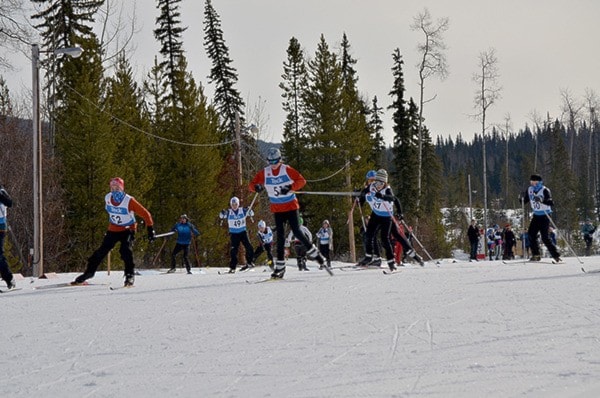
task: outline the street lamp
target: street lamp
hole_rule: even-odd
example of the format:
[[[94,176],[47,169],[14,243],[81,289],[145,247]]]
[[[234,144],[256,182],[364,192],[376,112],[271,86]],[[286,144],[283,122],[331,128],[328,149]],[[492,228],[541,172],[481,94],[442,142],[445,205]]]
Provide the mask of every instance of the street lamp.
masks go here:
[[[40,277],[44,276],[43,267],[43,209],[42,204],[43,200],[42,177],[42,139],[40,115],[40,97],[39,70],[40,52],[48,53],[52,52],[56,55],[63,54],[76,58],[82,54],[83,49],[79,47],[63,48],[50,51],[40,51],[38,44],[32,44],[32,101],[33,109],[32,122],[33,132],[32,136],[33,146],[33,207],[34,223],[33,227],[34,235],[33,249],[31,253],[33,269],[33,275]]]

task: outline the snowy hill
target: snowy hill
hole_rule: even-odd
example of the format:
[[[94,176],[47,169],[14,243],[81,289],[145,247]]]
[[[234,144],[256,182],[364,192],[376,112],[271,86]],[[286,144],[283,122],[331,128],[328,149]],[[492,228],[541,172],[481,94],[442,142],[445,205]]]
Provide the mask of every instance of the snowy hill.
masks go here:
[[[53,280],[20,280],[21,290],[2,295],[2,377],[0,396],[7,397],[362,397],[600,397],[600,273],[583,273],[578,258],[565,258],[566,264],[504,264],[500,261],[475,263],[446,261],[421,267],[408,267],[393,275],[385,275],[379,270],[344,271],[338,268],[333,278],[315,268],[302,273],[289,265],[285,281],[254,284],[268,275],[261,267],[252,272],[221,275],[214,268],[192,275],[181,273],[162,275],[154,271],[142,271],[134,288],[111,291],[107,285],[34,290],[35,286],[71,281],[76,274],[63,274]],[[89,282],[121,286],[123,273],[100,273]],[[600,269],[600,257],[584,258],[586,269]]]

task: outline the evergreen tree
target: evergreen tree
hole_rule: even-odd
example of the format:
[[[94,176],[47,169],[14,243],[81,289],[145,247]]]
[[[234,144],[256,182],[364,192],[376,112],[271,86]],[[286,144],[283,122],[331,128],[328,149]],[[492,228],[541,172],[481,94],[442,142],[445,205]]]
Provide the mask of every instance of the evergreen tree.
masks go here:
[[[157,7],[160,11],[159,17],[155,20],[158,26],[154,31],[154,36],[161,45],[160,53],[163,57],[163,61],[158,64],[164,71],[166,78],[163,84],[171,86],[169,92],[173,93],[176,82],[176,75],[181,57],[183,56],[183,44],[181,40],[182,34],[187,29],[181,26],[179,7],[180,0],[158,0]],[[177,98],[173,97],[170,100],[174,102]]]
[[[374,96],[372,102],[372,106],[369,110],[368,115],[369,116],[368,123],[368,129],[370,133],[371,141],[371,147],[373,148],[373,152],[368,160],[373,163],[378,167],[386,167],[385,154],[386,147],[382,133],[383,129],[383,123],[381,116],[383,113],[383,108],[378,106],[378,100],[377,96]]]
[[[212,65],[209,77],[209,83],[215,83],[214,105],[220,116],[223,129],[228,133],[227,138],[233,138],[236,130],[236,121],[238,116],[241,124],[243,125],[245,120],[243,110],[245,105],[238,91],[235,87],[238,79],[236,69],[231,66],[232,61],[229,55],[229,50],[225,43],[221,28],[220,17],[212,5],[212,0],[206,0],[204,14],[205,18],[204,25],[204,31],[205,35],[204,44],[209,57],[212,61]]]
[[[394,171],[391,176],[391,181],[395,189],[395,193],[400,200],[405,213],[410,214],[416,211],[417,197],[418,193],[417,174],[418,150],[418,109],[412,98],[407,106],[404,98],[405,88],[402,56],[398,48],[392,53],[393,61],[392,74],[394,78],[393,86],[389,94],[392,98],[392,104],[387,108],[393,110],[393,119],[394,141],[392,149],[394,156]]]
[[[349,54],[349,44],[345,44],[346,51],[338,58],[331,50],[322,35],[314,58],[308,62],[308,86],[302,97],[304,107],[302,116],[305,123],[308,140],[307,145],[302,148],[303,158],[311,161],[292,166],[299,167],[309,182],[310,189],[332,191],[347,191],[364,181],[364,174],[368,168],[367,160],[371,152],[369,132],[367,126],[364,102],[360,99],[356,85],[357,77],[353,67],[354,61]],[[315,228],[325,218],[331,221],[332,225],[345,225],[351,202],[342,201],[334,197],[306,197],[302,203],[309,213],[305,214],[307,220],[316,220]],[[347,248],[347,239],[337,241],[344,245],[340,250]],[[343,63],[337,60],[347,58]],[[344,232],[337,236],[344,237]]]
[[[305,147],[307,143],[306,133],[303,129],[302,115],[304,105],[302,101],[302,95],[307,89],[307,70],[303,52],[297,38],[291,37],[287,51],[287,59],[283,66],[284,73],[281,76],[283,80],[279,85],[283,92],[282,95],[283,100],[282,105],[284,112],[286,112],[286,118],[283,128],[283,149],[287,161],[296,164],[300,164],[301,160],[301,149]]]

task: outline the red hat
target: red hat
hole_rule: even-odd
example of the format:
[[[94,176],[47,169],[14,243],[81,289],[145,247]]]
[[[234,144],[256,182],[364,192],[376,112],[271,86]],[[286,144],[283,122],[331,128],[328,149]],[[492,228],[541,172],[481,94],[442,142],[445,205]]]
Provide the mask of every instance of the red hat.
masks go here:
[[[124,190],[124,181],[122,178],[118,177],[115,177],[110,180],[109,185],[113,183],[119,184],[118,185],[122,188],[120,189]]]

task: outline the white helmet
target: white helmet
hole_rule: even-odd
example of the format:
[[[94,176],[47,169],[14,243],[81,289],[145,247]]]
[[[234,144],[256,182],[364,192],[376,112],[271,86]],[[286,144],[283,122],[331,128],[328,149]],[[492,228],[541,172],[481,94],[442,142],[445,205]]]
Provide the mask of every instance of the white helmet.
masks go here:
[[[258,228],[266,228],[266,224],[264,220],[260,220],[258,223]]]
[[[240,202],[239,198],[235,196],[231,198],[230,203],[231,206],[235,206],[233,205],[239,206]]]
[[[276,164],[280,162],[281,158],[281,153],[279,149],[275,147],[273,147],[268,150],[267,157],[269,164]]]

